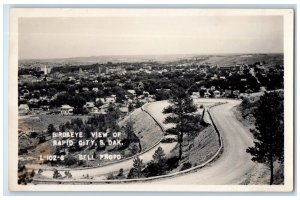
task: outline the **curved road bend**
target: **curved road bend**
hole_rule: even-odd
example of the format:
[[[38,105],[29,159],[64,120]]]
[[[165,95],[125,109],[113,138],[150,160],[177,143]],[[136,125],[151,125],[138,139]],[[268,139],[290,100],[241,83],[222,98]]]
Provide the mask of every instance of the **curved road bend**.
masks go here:
[[[209,109],[215,123],[218,128],[223,139],[224,150],[220,158],[207,166],[194,172],[189,173],[173,177],[169,177],[164,179],[157,179],[143,182],[139,182],[139,184],[147,184],[151,183],[156,184],[164,184],[168,185],[175,184],[200,184],[205,185],[238,184],[243,178],[255,165],[255,163],[251,161],[251,156],[245,152],[246,148],[253,145],[253,140],[250,133],[235,117],[231,110],[234,106],[238,105],[241,101],[224,99],[205,99],[205,101],[218,102],[229,102]],[[131,168],[133,161],[129,159],[116,164],[95,168],[80,170],[70,170],[74,178],[79,178],[83,175],[89,174],[89,176],[100,176],[113,171],[118,171],[121,167],[125,170]],[[155,119],[159,122],[164,119],[161,114],[160,114],[164,106],[158,102],[156,102],[146,109],[151,113],[157,113]],[[150,161],[156,148],[155,148],[140,156],[145,162]],[[167,153],[173,149],[176,143],[167,144],[162,144],[165,152]],[[43,174],[52,178],[53,172],[51,171],[44,171]]]
[[[149,184],[149,183],[166,185],[177,184],[183,185],[184,184],[214,185],[231,184],[239,184],[241,180],[255,165],[255,163],[251,161],[251,156],[246,153],[246,148],[253,145],[253,140],[250,133],[235,117],[231,109],[240,103],[240,101],[234,100],[223,100],[211,99],[214,101],[229,102],[209,109],[215,123],[223,139],[224,150],[220,158],[219,158],[214,162],[203,168],[197,171],[185,174],[170,178],[153,180],[141,183],[142,184]]]

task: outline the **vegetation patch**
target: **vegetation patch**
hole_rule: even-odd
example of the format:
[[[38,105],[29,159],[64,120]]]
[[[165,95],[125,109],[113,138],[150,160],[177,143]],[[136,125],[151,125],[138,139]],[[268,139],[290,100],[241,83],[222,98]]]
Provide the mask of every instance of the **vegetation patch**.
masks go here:
[[[59,114],[49,115],[44,114],[42,115],[41,115],[30,117],[19,119],[19,129],[25,130],[27,131],[28,130],[32,131],[33,130],[39,132],[47,130],[49,124],[53,124],[56,128],[57,127],[61,124],[65,124],[67,122],[73,120],[71,119],[76,119],[78,118],[84,120],[82,121],[86,121],[90,116],[86,115],[63,115]]]
[[[190,163],[193,167],[202,164],[208,160],[218,151],[219,147],[219,139],[217,134],[213,126],[211,125],[210,125],[200,132],[198,136],[193,139],[193,140],[188,142],[186,141],[184,145],[183,158],[180,162],[178,167],[173,170],[173,172],[181,171],[183,167],[184,168],[185,168],[189,165],[184,163]],[[178,144],[172,151],[172,155],[177,155],[179,150]]]

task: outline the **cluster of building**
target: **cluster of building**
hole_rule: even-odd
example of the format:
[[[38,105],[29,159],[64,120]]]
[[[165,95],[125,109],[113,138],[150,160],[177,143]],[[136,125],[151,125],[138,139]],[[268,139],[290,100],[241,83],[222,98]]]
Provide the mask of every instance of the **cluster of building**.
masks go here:
[[[137,95],[135,90],[127,90],[127,94],[125,96],[125,100],[121,103],[117,103],[116,95],[109,96],[100,98],[96,98],[95,101],[86,102],[83,108],[86,114],[93,115],[106,114],[110,106],[114,106],[118,107],[121,112],[125,114],[129,112],[130,106],[134,108],[139,104],[143,104],[153,102],[155,101],[155,95],[150,95],[148,91],[143,91],[142,95]],[[67,104],[63,104],[60,108],[50,109],[49,106],[43,106],[39,108],[30,108],[28,104],[19,104],[19,115],[26,115],[32,113],[36,113],[42,111],[50,113],[54,113],[58,114],[59,113],[63,115],[74,115],[74,107]],[[27,102],[31,103],[35,103],[39,102],[39,99],[32,98]],[[53,100],[60,94],[55,94],[51,99],[47,98],[47,102]]]
[[[120,111],[121,112],[125,114],[129,112],[129,108],[131,104],[132,107],[136,107],[137,103],[143,104],[153,102],[155,101],[155,96],[153,95],[149,95],[149,93],[145,91],[144,91],[142,95],[137,96],[135,90],[127,90],[128,94],[129,95],[125,95],[126,100],[122,103],[117,103],[116,100],[116,95],[112,95],[107,97],[100,98],[96,98],[95,101],[91,102],[86,102],[86,103],[83,107],[86,113],[90,115],[94,115],[105,114],[107,113],[110,106],[118,107]],[[66,104],[62,105],[60,114],[65,115],[72,115],[73,113],[74,107]]]
[[[206,87],[202,86],[199,93],[197,92],[193,94],[204,98],[239,97],[241,91],[234,89],[217,87],[212,81],[219,80],[227,81],[232,74],[238,74],[242,75],[246,69],[255,78],[254,66],[257,69],[267,73],[263,63],[256,63],[255,65],[239,64],[228,66],[213,66],[218,69],[212,73],[210,69],[209,63],[205,63],[205,58],[200,59],[182,60],[178,63],[172,63],[160,64],[155,62],[135,63],[123,63],[115,64],[111,63],[103,64],[95,64],[84,68],[80,66],[75,66],[76,71],[68,70],[71,68],[65,68],[66,70],[62,73],[52,65],[37,63],[27,66],[19,66],[22,67],[30,67],[40,72],[44,75],[39,77],[32,74],[23,74],[19,75],[19,101],[22,102],[19,107],[19,113],[24,114],[35,111],[41,110],[46,112],[51,111],[48,104],[57,98],[57,96],[68,91],[58,91],[53,95],[49,95],[48,91],[42,91],[46,89],[29,91],[24,85],[37,82],[56,83],[62,83],[74,88],[76,94],[97,93],[101,90],[111,90],[109,86],[106,87],[106,83],[114,81],[116,85],[126,91],[125,101],[121,103],[117,102],[117,98],[114,94],[99,96],[102,98],[89,99],[86,103],[83,108],[87,113],[93,115],[106,113],[110,105],[118,106],[123,113],[127,113],[129,105],[134,106],[138,103],[146,103],[156,101],[155,95],[150,95],[149,92],[145,91],[143,81],[135,82],[133,89],[125,89],[125,85],[131,82],[131,78],[138,76],[143,73],[153,75],[157,74],[164,79],[170,79],[166,74],[170,73],[178,74],[182,79],[187,74],[204,74],[204,81],[209,82]],[[68,104],[64,104],[54,112],[64,115],[72,115],[75,108]],[[31,104],[40,104],[43,101],[45,105],[30,109]],[[249,81],[241,75],[240,81],[241,83]],[[136,90],[143,92],[140,96],[136,94]],[[155,90],[170,90],[170,88],[162,88]],[[106,80],[106,82],[98,79],[100,77]],[[90,87],[86,87],[88,82]],[[283,70],[283,67],[279,69],[277,70]],[[124,77],[130,77],[125,80]]]
[[[200,92],[194,92],[191,94],[195,97],[213,98],[223,98],[221,97],[230,98],[239,98],[240,96],[240,91],[238,90],[232,90],[228,89],[222,90],[217,90],[215,86],[210,86],[212,87],[207,88],[201,85]]]

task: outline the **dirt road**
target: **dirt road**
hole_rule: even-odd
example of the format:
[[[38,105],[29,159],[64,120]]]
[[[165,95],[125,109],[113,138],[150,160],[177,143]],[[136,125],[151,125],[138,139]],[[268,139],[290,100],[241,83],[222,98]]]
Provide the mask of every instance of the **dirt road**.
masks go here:
[[[210,112],[214,121],[222,136],[224,147],[224,151],[219,159],[205,167],[197,171],[171,178],[161,179],[145,182],[145,184],[153,183],[170,185],[173,184],[193,184],[210,185],[233,184],[239,184],[243,178],[255,165],[255,163],[251,161],[250,155],[246,153],[246,148],[253,145],[253,140],[250,133],[235,117],[231,110],[234,106],[238,105],[241,101],[231,100],[220,100],[214,99],[208,100],[205,101],[225,102],[229,102],[210,109]]]

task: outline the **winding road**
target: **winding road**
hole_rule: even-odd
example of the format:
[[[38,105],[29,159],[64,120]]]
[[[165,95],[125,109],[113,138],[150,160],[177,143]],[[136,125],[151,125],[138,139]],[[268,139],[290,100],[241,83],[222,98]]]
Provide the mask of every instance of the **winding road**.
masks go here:
[[[195,99],[195,103],[204,102],[208,104],[222,102],[226,104],[216,106],[210,109],[210,113],[215,124],[219,130],[223,141],[223,152],[220,157],[215,161],[202,168],[195,171],[171,177],[138,182],[141,184],[153,184],[172,185],[176,184],[181,185],[187,184],[206,185],[242,184],[240,183],[256,164],[251,161],[251,156],[246,153],[246,149],[254,144],[250,133],[247,128],[242,125],[236,118],[232,112],[232,108],[241,102],[237,100],[223,99]],[[96,168],[77,170],[71,170],[74,179],[82,178],[83,174],[88,174],[91,176],[100,177],[110,172],[117,171],[121,168],[127,170],[131,168],[133,159],[125,160],[118,163]],[[158,123],[163,124],[162,122],[165,116],[161,112],[164,107],[168,105],[168,102],[164,101],[160,102],[155,102],[147,106],[147,110],[155,119]],[[151,160],[154,152],[157,148],[155,148],[139,156],[146,162]],[[166,144],[160,143],[166,153],[170,152],[174,147],[175,143]],[[46,171],[42,174],[47,177],[51,177],[53,173],[52,171]]]
[[[239,184],[246,174],[249,173],[256,164],[251,161],[251,156],[246,153],[246,149],[253,144],[253,140],[249,131],[237,120],[232,111],[232,108],[240,103],[240,101],[234,100],[222,100],[212,99],[209,101],[224,102],[228,103],[211,108],[210,111],[212,117],[216,125],[219,130],[223,140],[224,150],[219,159],[198,171],[189,173],[174,177],[170,177],[166,179],[161,179],[145,182],[144,184],[154,183],[167,185],[178,184],[182,185],[186,184],[209,185]]]

